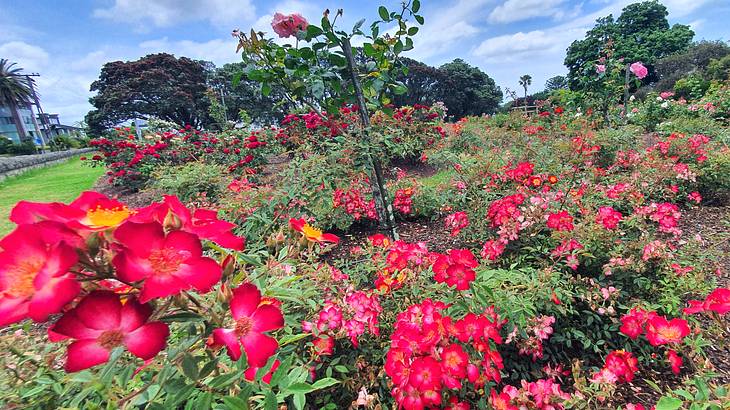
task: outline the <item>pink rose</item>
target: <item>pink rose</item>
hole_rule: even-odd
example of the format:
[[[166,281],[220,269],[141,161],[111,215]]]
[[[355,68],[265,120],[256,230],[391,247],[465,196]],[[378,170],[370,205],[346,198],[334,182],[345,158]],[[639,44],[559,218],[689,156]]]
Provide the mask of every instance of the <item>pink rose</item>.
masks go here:
[[[271,25],[274,31],[278,34],[280,38],[285,38],[293,36],[299,31],[303,31],[307,29],[308,23],[306,19],[296,12],[289,15],[284,15],[277,12],[274,16]]]
[[[635,62],[630,65],[630,71],[634,74],[635,74],[638,79],[642,79],[646,77],[648,73],[648,69],[640,62]]]
[[[606,66],[603,64],[600,64],[596,65],[596,72],[599,74],[604,73],[606,70]]]

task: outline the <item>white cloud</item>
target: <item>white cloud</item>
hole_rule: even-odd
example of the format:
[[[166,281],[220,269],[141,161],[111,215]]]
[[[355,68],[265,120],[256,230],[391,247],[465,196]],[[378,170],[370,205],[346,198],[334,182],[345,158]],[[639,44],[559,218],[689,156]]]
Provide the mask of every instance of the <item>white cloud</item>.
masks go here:
[[[93,16],[121,22],[133,22],[143,28],[145,24],[152,24],[158,27],[168,27],[186,22],[193,21],[207,20],[214,25],[228,26],[237,24],[243,21],[252,20],[255,16],[255,7],[250,0],[237,0],[233,1],[223,0],[115,0],[114,5],[108,8],[101,8],[93,10]]]
[[[661,3],[665,5],[669,12],[671,18],[681,17],[686,16],[690,14],[706,4],[710,3],[714,0],[662,0]]]
[[[223,39],[215,39],[205,42],[199,42],[187,40],[171,41],[166,37],[161,39],[146,41],[140,44],[139,47],[144,54],[163,52],[173,54],[179,57],[183,56],[198,60],[202,60],[211,61],[218,66],[227,63],[235,62],[240,60],[240,56],[237,55],[235,51],[237,45],[236,40],[231,37]]]
[[[61,113],[61,120],[65,123],[73,123],[82,119],[91,108],[87,101],[90,96],[89,87],[98,75],[100,65],[95,65],[90,63],[94,57],[99,58],[98,54],[91,53],[78,61],[74,61],[70,56],[54,56],[52,60],[49,52],[39,46],[19,41],[12,41],[0,45],[0,55],[19,65],[26,72],[38,72],[41,76],[35,78],[37,91],[40,97],[44,112]],[[78,64],[85,61],[87,64]]]
[[[507,0],[506,2],[494,8],[488,17],[488,21],[492,23],[507,23],[525,20],[536,17],[550,17],[559,18],[565,15],[565,11],[563,7],[566,0]]]
[[[36,46],[20,41],[11,41],[0,45],[0,56],[18,64],[16,65],[22,68],[26,71],[38,71],[44,67],[48,61],[49,55],[45,50],[40,47]]]
[[[477,16],[481,15],[490,0],[460,0],[455,4],[435,9],[426,13],[425,18],[425,23],[414,38],[414,50],[407,53],[408,57],[420,60],[427,60],[447,52],[452,52],[459,48],[463,42],[479,34],[482,30],[474,25]]]

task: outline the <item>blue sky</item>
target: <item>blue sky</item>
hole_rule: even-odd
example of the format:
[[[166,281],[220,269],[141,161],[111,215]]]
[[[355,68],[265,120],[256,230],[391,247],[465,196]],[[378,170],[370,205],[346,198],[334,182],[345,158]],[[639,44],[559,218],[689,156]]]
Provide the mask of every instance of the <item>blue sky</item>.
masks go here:
[[[239,60],[230,31],[235,28],[271,31],[269,25],[274,12],[300,12],[311,21],[318,21],[324,8],[346,10],[341,27],[347,27],[362,17],[372,21],[380,3],[395,9],[400,2],[392,0],[375,1],[333,0],[283,0],[279,1],[245,0],[0,0],[0,57],[16,61],[24,68],[41,74],[38,83],[45,111],[59,113],[63,121],[69,123],[80,120],[91,107],[88,103],[90,83],[96,79],[103,64],[108,61],[136,59],[147,54],[162,51],[212,61],[218,65]],[[483,69],[503,88],[519,89],[518,76],[527,73],[533,76],[533,91],[541,90],[547,78],[566,73],[562,64],[566,47],[575,39],[581,38],[597,18],[610,14],[617,16],[628,1],[582,0],[422,0],[422,13],[427,20],[415,40],[415,49],[409,56],[437,66],[458,57]],[[715,39],[730,40],[730,0],[662,0],[669,10],[670,23],[691,24],[696,34],[695,39]]]

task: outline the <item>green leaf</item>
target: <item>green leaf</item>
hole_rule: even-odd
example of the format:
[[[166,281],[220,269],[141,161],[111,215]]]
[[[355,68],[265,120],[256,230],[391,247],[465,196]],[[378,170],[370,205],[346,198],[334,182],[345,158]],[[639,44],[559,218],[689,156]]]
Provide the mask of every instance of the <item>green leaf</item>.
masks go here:
[[[401,53],[403,51],[404,45],[402,41],[400,40],[398,40],[394,46],[393,49],[394,53],[397,54]]]
[[[683,403],[680,399],[664,396],[658,401],[656,405],[655,410],[676,410],[681,407]]]
[[[312,84],[311,91],[315,98],[319,99],[321,100],[324,96],[324,91],[325,89],[324,84],[322,80],[317,80]]]
[[[264,409],[267,410],[277,410],[277,401],[276,397],[273,392],[274,391],[268,390],[267,390],[265,394],[264,405]]]
[[[248,410],[249,406],[247,402],[240,398],[233,396],[227,396],[222,398],[223,401],[227,408],[233,410]]]
[[[272,375],[269,385],[273,387],[278,385],[282,379],[288,372],[294,360],[294,355],[290,355],[287,359],[283,361]]]
[[[212,400],[213,402],[213,397],[212,393],[208,392],[203,392],[203,393],[199,395],[196,401],[195,408],[200,409],[207,409],[211,408]]]
[[[390,16],[388,11],[386,7],[382,6],[380,6],[378,10],[379,15],[381,19],[385,21],[389,21],[390,20]]]
[[[365,19],[362,19],[355,23],[355,24],[353,28],[353,33],[360,31],[360,29],[364,23],[365,21]]]
[[[221,388],[229,385],[242,376],[244,372],[243,369],[235,372],[218,376],[210,380],[207,384],[212,388]]]
[[[371,43],[364,43],[363,48],[365,55],[369,56],[373,56],[376,54],[376,50],[375,49]]]
[[[298,410],[304,409],[304,407],[306,403],[306,396],[303,394],[295,394],[293,398],[294,407]]]
[[[307,28],[307,36],[311,38],[321,35],[323,33],[322,29],[314,25],[309,25]]]
[[[187,399],[193,392],[196,388],[195,383],[190,385],[186,385],[175,394],[171,399],[166,401],[166,404],[170,405],[174,405],[183,401]]]
[[[678,389],[679,390],[674,390],[674,393],[683,397],[687,399],[688,400],[693,400],[693,396],[688,392],[686,390]]]
[[[290,393],[297,394],[304,394],[309,393],[315,390],[312,385],[309,384],[305,382],[297,382],[299,383],[294,383],[289,386],[288,386],[286,390]]]
[[[327,387],[329,387],[339,383],[339,381],[333,378],[324,378],[315,382],[312,386],[314,390],[318,390],[323,389]]]
[[[199,372],[197,364],[194,358],[189,354],[185,354],[182,360],[181,365],[184,375],[193,381],[198,380]]]
[[[421,6],[420,0],[413,0],[412,6],[411,9],[412,13],[416,13],[420,10],[420,6]]]
[[[233,87],[237,87],[243,75],[243,72],[238,72],[234,74],[232,78],[232,85]]]
[[[409,36],[413,36],[417,34],[419,30],[419,28],[414,26],[412,27],[410,27],[407,32]]]
[[[418,15],[414,15],[414,17],[419,24],[423,25],[424,23],[424,18],[422,16]]]

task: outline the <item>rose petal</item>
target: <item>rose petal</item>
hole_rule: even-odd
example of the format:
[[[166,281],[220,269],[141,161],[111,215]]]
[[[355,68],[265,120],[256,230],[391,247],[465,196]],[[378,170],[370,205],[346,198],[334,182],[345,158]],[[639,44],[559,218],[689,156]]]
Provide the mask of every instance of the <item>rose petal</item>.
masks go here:
[[[268,360],[276,351],[278,347],[278,343],[274,338],[255,331],[251,331],[245,336],[240,339],[246,352],[248,362],[249,366],[258,367],[264,366]]]
[[[81,340],[73,343],[68,347],[66,364],[64,368],[68,372],[75,372],[89,368],[108,361],[111,352],[97,344],[96,340]]]
[[[279,308],[272,305],[262,305],[254,312],[252,318],[254,323],[253,330],[259,332],[265,332],[281,328],[284,324],[284,318]]]
[[[261,294],[258,288],[253,284],[249,283],[245,283],[232,291],[233,295],[230,305],[231,312],[234,319],[239,319],[242,317],[250,317],[258,306],[261,300]]]
[[[234,361],[240,360],[241,354],[241,348],[239,339],[234,330],[230,329],[220,328],[213,330],[212,334],[215,345],[222,346],[226,346],[229,357]]]
[[[128,350],[136,356],[146,360],[154,357],[166,346],[166,340],[169,335],[169,329],[167,325],[161,322],[152,322],[144,325],[132,332],[125,335],[124,343]]]

